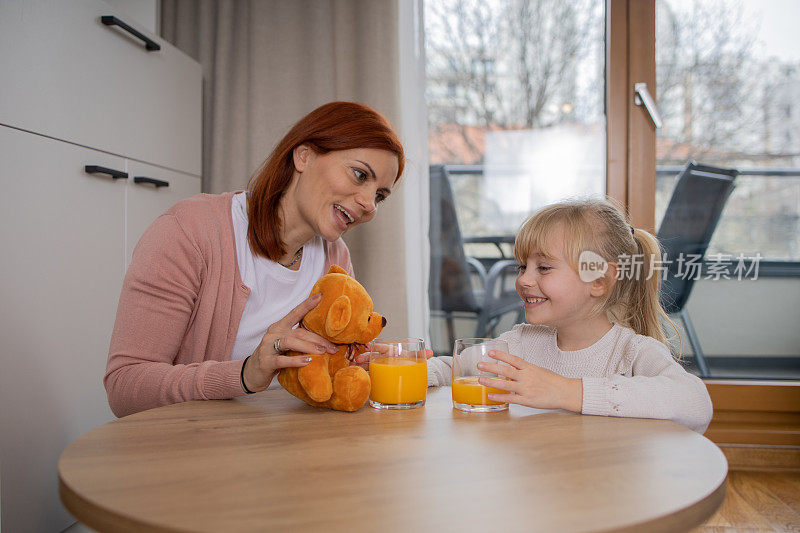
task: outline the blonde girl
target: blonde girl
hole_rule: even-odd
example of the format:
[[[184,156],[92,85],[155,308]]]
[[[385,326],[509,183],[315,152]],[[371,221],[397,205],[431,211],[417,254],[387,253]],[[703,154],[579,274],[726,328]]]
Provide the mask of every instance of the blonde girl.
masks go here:
[[[480,378],[481,384],[505,390],[509,393],[489,395],[492,400],[548,409],[563,409],[585,414],[596,415],[668,419],[701,433],[705,431],[712,416],[711,402],[702,380],[685,371],[671,356],[662,325],[666,316],[659,303],[659,266],[661,252],[657,239],[647,232],[629,225],[619,210],[604,200],[587,200],[560,203],[543,208],[524,223],[515,241],[515,256],[518,263],[517,291],[524,302],[526,324],[519,325],[499,337],[508,342],[510,353],[494,352],[491,357],[508,364],[479,363],[479,369],[503,376],[508,379]],[[429,385],[449,385],[451,357],[433,358],[429,366]]]

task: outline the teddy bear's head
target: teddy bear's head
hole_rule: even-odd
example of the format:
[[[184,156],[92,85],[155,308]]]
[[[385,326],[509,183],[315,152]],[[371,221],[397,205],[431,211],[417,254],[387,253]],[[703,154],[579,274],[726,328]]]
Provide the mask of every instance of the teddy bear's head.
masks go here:
[[[307,329],[316,333],[337,344],[366,344],[376,338],[386,324],[386,319],[373,311],[373,303],[365,288],[339,266],[332,265],[328,273],[318,280],[312,289],[311,294],[323,293],[323,300],[304,317],[303,324]]]

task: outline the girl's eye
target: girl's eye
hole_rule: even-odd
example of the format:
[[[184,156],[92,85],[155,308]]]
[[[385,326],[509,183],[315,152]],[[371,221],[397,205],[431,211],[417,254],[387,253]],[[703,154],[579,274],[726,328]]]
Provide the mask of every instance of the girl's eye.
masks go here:
[[[549,271],[552,267],[544,265],[542,265],[538,267],[538,270],[541,272],[545,272]]]
[[[522,273],[526,271],[526,265],[521,264],[517,264],[519,265],[516,265],[516,270],[518,273]]]
[[[366,181],[368,178],[368,174],[362,170],[357,168],[352,169],[357,180],[361,182]]]
[[[387,196],[381,193],[376,193],[375,199],[376,203],[380,203],[386,200]]]

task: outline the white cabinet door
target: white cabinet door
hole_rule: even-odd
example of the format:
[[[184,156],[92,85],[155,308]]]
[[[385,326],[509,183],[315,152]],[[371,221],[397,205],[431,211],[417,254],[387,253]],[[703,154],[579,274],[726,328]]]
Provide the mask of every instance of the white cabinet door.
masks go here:
[[[201,189],[201,181],[199,177],[174,171],[135,161],[128,161],[127,166],[130,177],[127,184],[126,233],[126,267],[130,263],[132,252],[140,237],[151,223],[173,205],[179,201],[199,193]]]
[[[58,497],[57,460],[66,445],[91,429],[113,419],[102,382],[123,272],[124,252],[123,246],[125,181],[84,172],[85,165],[95,165],[122,170],[126,161],[120,158],[0,125],[0,242],[3,248],[0,284],[0,462],[2,469],[2,525],[4,531],[60,531],[74,521],[62,507]]]
[[[114,15],[133,27],[139,26],[104,2],[97,0],[1,0],[0,8],[0,123],[132,158],[201,175],[202,71],[199,64],[168,43],[144,31],[141,27],[135,28],[162,47],[157,51],[147,51],[142,41],[117,27],[104,25],[100,20],[103,15]]]

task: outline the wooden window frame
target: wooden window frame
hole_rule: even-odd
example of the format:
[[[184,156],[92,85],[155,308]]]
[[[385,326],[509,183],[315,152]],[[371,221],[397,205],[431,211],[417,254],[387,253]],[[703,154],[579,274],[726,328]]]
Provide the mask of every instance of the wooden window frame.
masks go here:
[[[800,383],[787,381],[753,381],[749,382],[709,379],[705,381],[714,406],[714,414],[705,436],[717,444],[726,456],[731,470],[781,471],[800,471]]]
[[[655,46],[655,0],[607,0],[606,9],[607,44],[606,49],[606,100],[607,140],[606,179],[607,195],[626,209],[633,225],[651,232],[655,230],[656,151],[656,134],[654,125],[644,109],[634,104],[633,93],[634,82],[646,82],[651,94],[656,95]]]
[[[656,149],[656,130],[646,111],[634,103],[634,83],[646,82],[651,95],[656,96],[655,31],[656,0],[606,0],[606,61],[607,195],[625,208],[633,225],[655,233]],[[800,383],[780,381],[724,381],[708,379],[706,383],[715,409],[714,416],[706,435],[723,448],[733,468],[754,469],[785,469],[800,470]]]

